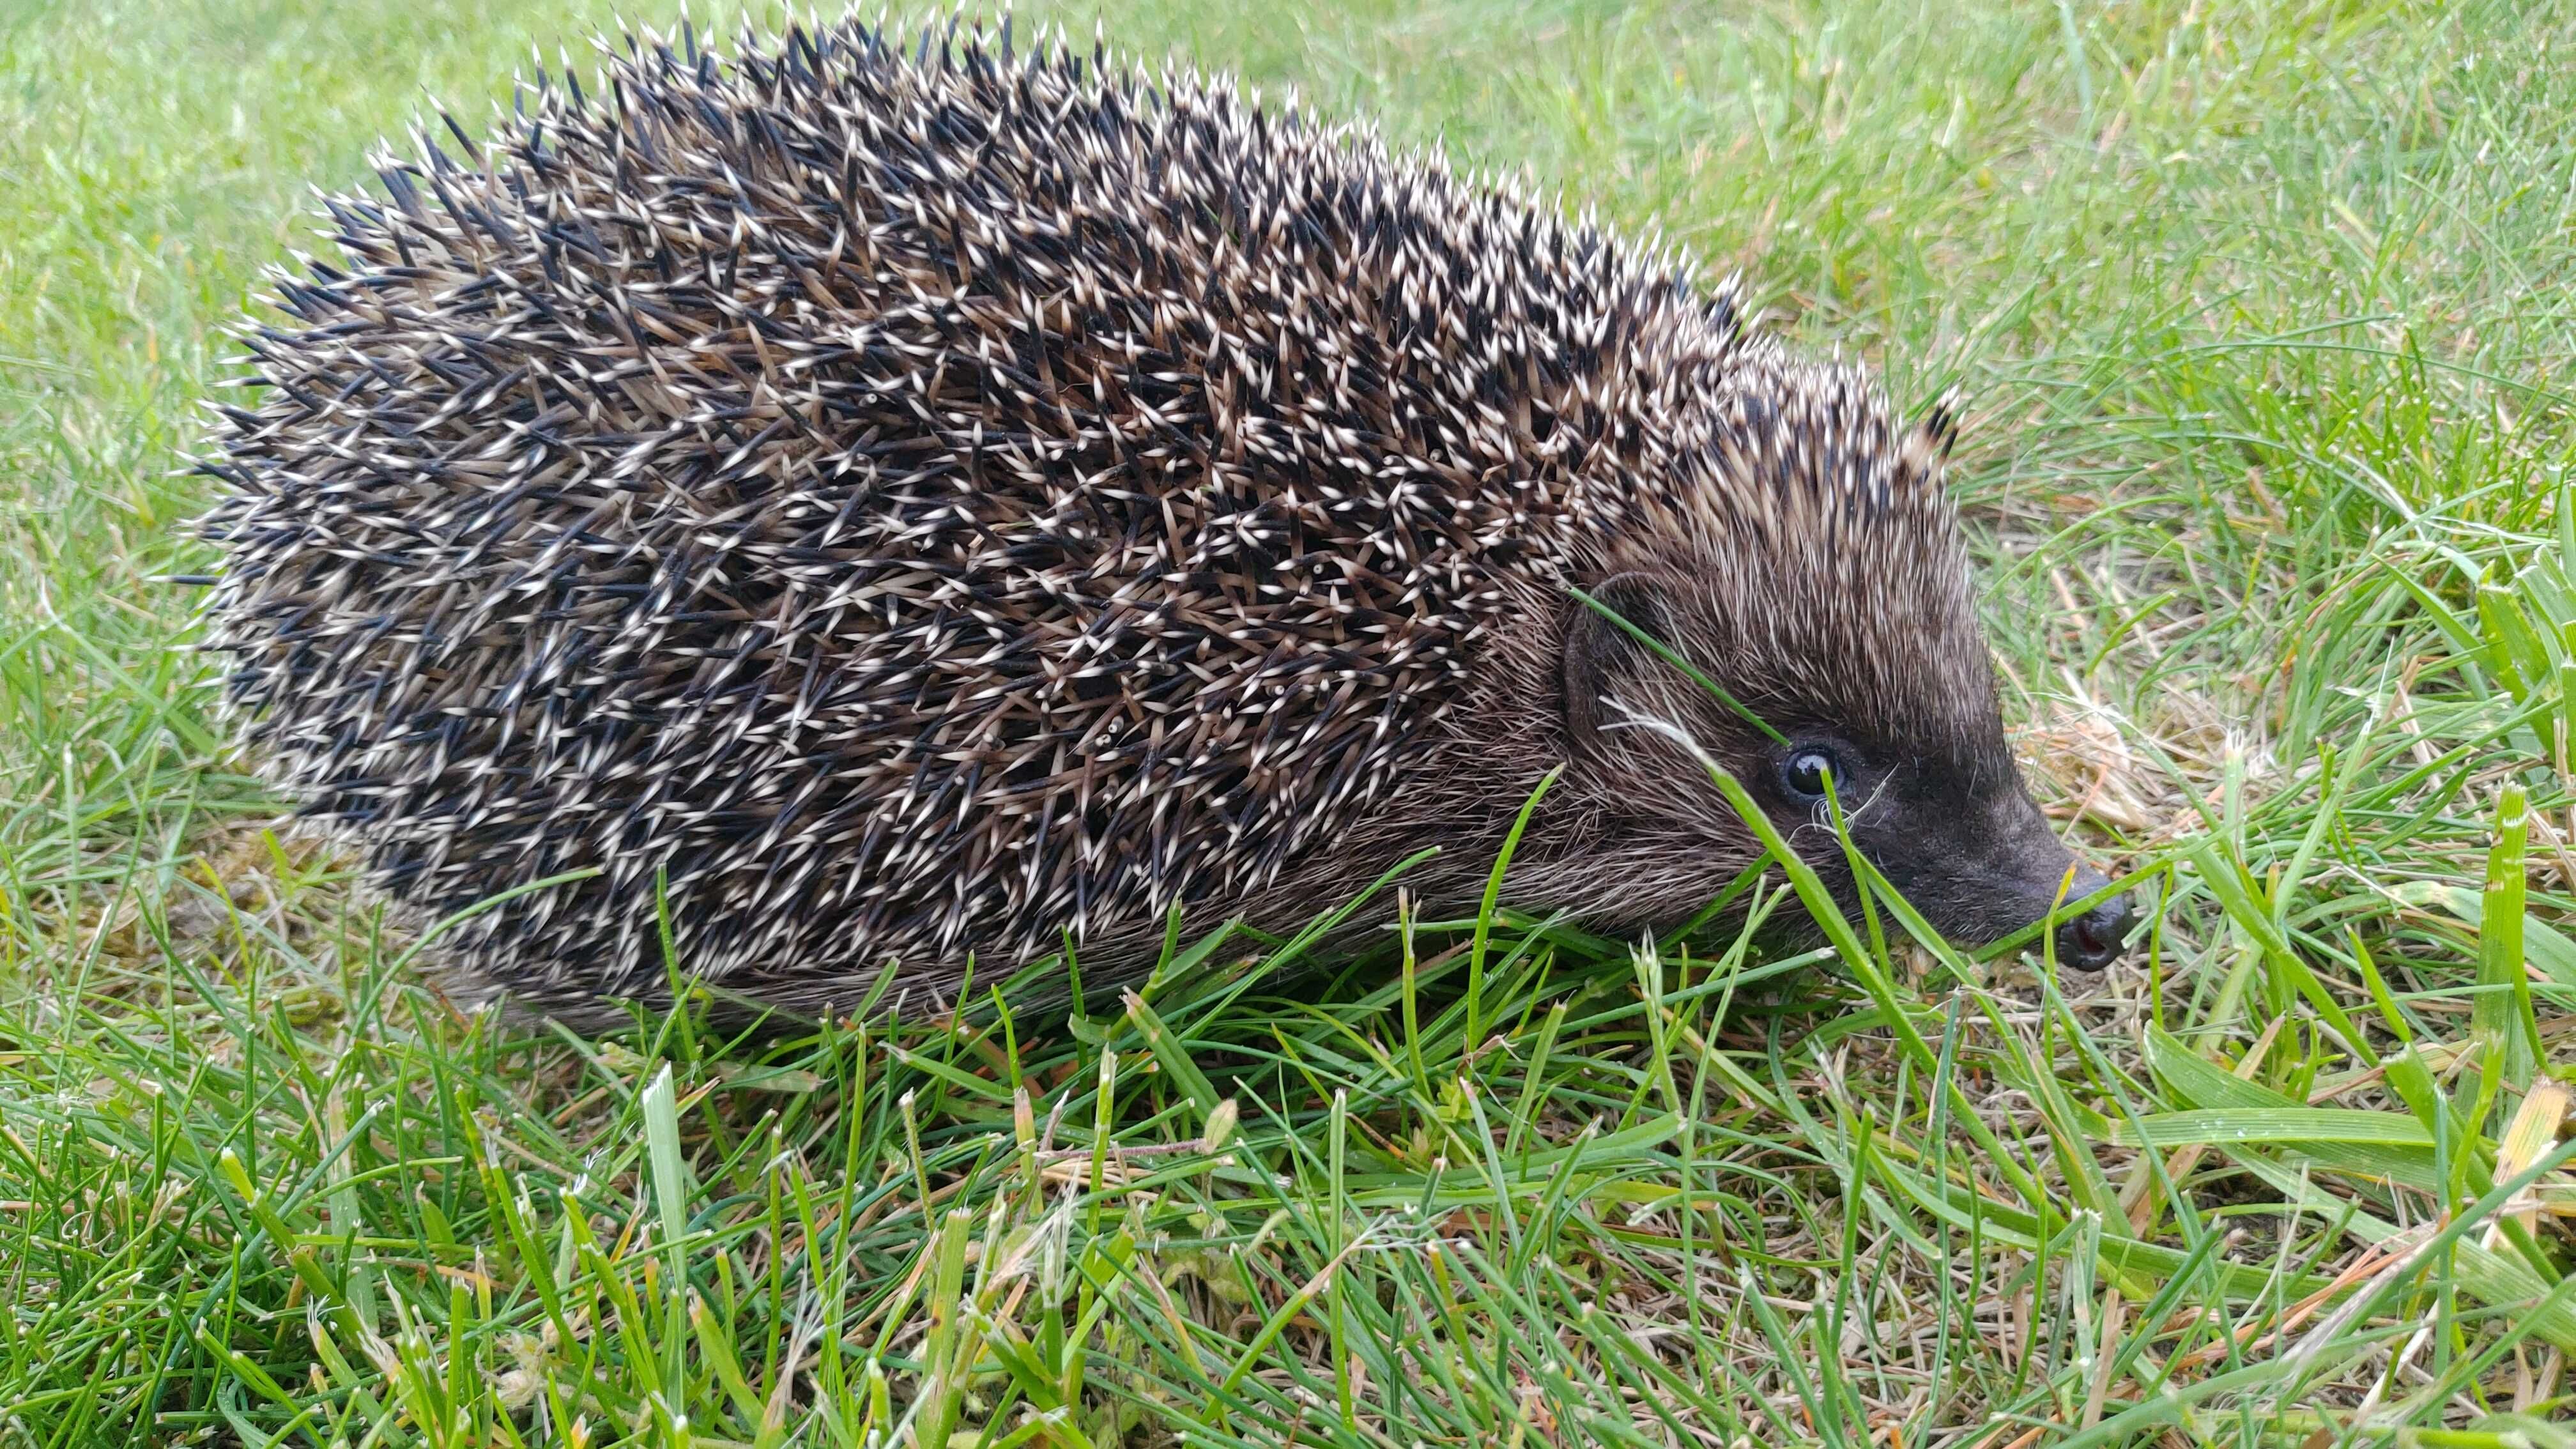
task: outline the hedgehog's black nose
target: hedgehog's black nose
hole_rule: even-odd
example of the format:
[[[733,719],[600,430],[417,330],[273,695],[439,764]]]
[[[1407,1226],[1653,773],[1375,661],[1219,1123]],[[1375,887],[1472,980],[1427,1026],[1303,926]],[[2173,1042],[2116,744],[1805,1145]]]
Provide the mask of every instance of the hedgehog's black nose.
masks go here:
[[[2123,895],[2099,903],[2081,915],[2061,923],[2056,932],[2056,958],[2062,965],[2085,971],[2098,971],[2119,958],[2125,948],[2125,939],[2136,918],[2130,897]]]

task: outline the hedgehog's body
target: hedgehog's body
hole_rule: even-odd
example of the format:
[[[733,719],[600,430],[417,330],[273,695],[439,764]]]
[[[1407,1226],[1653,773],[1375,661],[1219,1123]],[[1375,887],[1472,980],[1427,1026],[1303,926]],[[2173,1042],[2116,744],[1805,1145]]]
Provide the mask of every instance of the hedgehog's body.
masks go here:
[[[890,960],[928,996],[1074,941],[1091,979],[1135,969],[1169,916],[1293,925],[1426,844],[1446,852],[1411,879],[1435,907],[1466,901],[1516,808],[1553,764],[1571,770],[1534,819],[1510,898],[1626,925],[1686,912],[1750,857],[1747,833],[1674,749],[1604,728],[1603,696],[1689,724],[1722,759],[1743,728],[1570,601],[1568,585],[1603,588],[1797,731],[1813,727],[1873,750],[1939,760],[2014,852],[2039,849],[2002,737],[1937,463],[1947,424],[1905,435],[1858,375],[1794,364],[1657,258],[1183,75],[1150,86],[1064,57],[891,49],[849,25],[718,62],[655,48],[617,67],[609,102],[551,91],[476,162],[384,166],[391,200],[333,204],[347,265],[279,285],[294,325],[259,333],[260,407],[231,413],[210,534],[227,556],[214,612],[230,690],[275,776],[361,845],[376,883],[425,918],[567,871],[598,874],[533,892],[457,926],[443,953],[463,974],[561,1010],[658,987],[657,877],[684,966],[766,1001],[846,1004]],[[2025,891],[1971,924],[2030,920]]]

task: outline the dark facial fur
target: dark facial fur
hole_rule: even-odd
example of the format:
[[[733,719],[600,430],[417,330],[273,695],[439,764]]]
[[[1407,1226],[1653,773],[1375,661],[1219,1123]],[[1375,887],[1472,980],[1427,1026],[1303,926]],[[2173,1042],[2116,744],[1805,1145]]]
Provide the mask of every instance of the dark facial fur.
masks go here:
[[[591,91],[546,83],[463,158],[382,159],[383,193],[329,203],[336,258],[275,279],[276,316],[249,334],[257,396],[222,412],[206,535],[224,554],[209,621],[232,709],[266,773],[365,858],[371,883],[405,915],[431,921],[540,878],[594,872],[464,920],[439,947],[451,979],[574,1016],[661,984],[657,886],[685,969],[782,1006],[854,1002],[892,961],[906,995],[935,1000],[1074,939],[1101,985],[1148,965],[1168,916],[1294,926],[1424,844],[1444,852],[1412,880],[1430,905],[1468,902],[1512,813],[1547,768],[1567,764],[1507,886],[1514,902],[1624,926],[1677,920],[1732,875],[1750,846],[1686,754],[1635,719],[1678,727],[1758,787],[1778,776],[1767,744],[1570,604],[1569,584],[1623,599],[1794,740],[1833,740],[1863,845],[1945,930],[1980,938],[2036,918],[2065,866],[2005,755],[1939,466],[1948,424],[1902,436],[1860,376],[1791,362],[1674,259],[1179,71],[1149,79],[1057,48],[894,43],[852,23],[712,54],[643,43]]]
[[[1859,373],[1799,364],[1757,345],[1688,412],[1692,441],[1673,462],[1684,502],[1654,527],[1623,534],[1586,562],[1577,582],[1608,610],[1664,642],[1732,697],[1723,701],[1592,607],[1532,596],[1489,658],[1488,706],[1464,713],[1444,760],[1467,800],[1481,781],[1530,785],[1551,766],[1566,771],[1531,821],[1507,884],[1509,898],[1532,909],[1568,909],[1603,928],[1652,928],[1689,918],[1761,848],[1709,779],[1702,754],[1736,775],[1848,909],[1857,895],[1826,806],[1794,767],[1821,750],[1861,852],[1944,934],[1971,944],[2004,936],[2107,883],[2065,850],[2030,799],[2004,736],[1967,567],[1939,475],[1953,432],[1946,409],[1907,435]],[[2059,943],[2072,965],[2100,966],[2127,926],[2125,903],[2104,908]],[[1812,941],[1814,923],[1792,910],[1775,936]]]

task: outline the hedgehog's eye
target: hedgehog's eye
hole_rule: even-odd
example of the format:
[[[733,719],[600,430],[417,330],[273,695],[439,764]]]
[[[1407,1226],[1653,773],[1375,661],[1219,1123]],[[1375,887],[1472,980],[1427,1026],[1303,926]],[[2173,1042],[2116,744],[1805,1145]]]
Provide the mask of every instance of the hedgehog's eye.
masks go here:
[[[1834,751],[1821,746],[1805,745],[1792,748],[1781,757],[1779,767],[1780,780],[1784,788],[1793,795],[1805,799],[1822,799],[1827,792],[1829,775],[1838,782],[1846,777],[1843,768]]]

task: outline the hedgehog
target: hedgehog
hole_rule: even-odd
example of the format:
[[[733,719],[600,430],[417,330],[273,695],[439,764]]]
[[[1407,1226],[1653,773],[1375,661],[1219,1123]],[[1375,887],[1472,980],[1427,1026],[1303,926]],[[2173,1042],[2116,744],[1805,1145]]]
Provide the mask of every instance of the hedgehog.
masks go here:
[[[618,999],[665,1001],[672,962],[730,998],[777,1010],[847,1009],[874,985],[943,1008],[975,977],[1054,958],[1092,985],[1133,981],[1179,929],[1291,931],[1400,864],[1417,916],[1472,912],[1518,820],[1499,904],[1625,933],[1686,922],[1763,851],[1706,766],[1735,775],[1846,905],[1857,890],[1825,801],[1835,790],[1856,848],[1946,936],[1995,940],[2106,888],[2035,808],[2007,742],[1960,525],[1943,481],[1957,410],[1904,422],[1863,370],[1796,358],[1674,246],[1620,239],[1594,220],[1193,71],[955,23],[912,40],[853,19],[748,33],[720,51],[688,29],[609,43],[599,80],[539,72],[481,142],[456,123],[371,159],[382,189],[323,198],[333,256],[271,272],[266,314],[245,324],[241,404],[218,407],[200,463],[218,493],[198,529],[220,557],[205,610],[226,712],[264,776],[361,861],[365,883],[403,918],[448,925],[432,952],[450,989],[582,1022]],[[2092,970],[2119,954],[2131,908],[2114,898],[2054,927],[2056,958]]]

